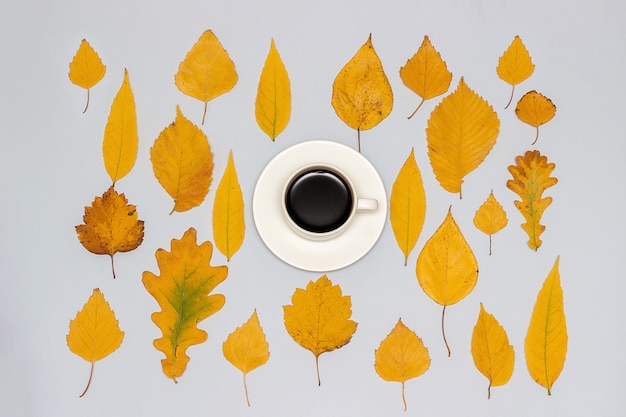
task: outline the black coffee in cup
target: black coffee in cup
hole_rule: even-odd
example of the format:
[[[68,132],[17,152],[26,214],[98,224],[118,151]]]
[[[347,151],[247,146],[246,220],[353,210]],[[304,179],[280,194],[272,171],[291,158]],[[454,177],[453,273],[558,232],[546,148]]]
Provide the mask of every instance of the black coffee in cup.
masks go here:
[[[353,206],[353,198],[351,190],[346,181],[339,175],[329,170],[321,168],[313,168],[299,174],[291,182],[287,188],[285,195],[285,204],[288,214],[295,224],[307,231],[317,233],[323,233],[332,231],[340,227],[350,218]]]

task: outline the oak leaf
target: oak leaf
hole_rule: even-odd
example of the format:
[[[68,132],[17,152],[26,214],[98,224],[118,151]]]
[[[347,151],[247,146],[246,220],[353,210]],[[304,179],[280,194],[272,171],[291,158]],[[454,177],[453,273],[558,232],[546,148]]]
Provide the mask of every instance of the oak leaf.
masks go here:
[[[142,243],[144,234],[144,222],[138,219],[136,206],[129,204],[124,194],[118,194],[115,188],[111,187],[100,197],[96,196],[91,206],[85,207],[83,219],[84,224],[75,227],[80,243],[90,252],[97,254],[105,254],[110,256],[113,278],[116,278],[113,257],[118,252],[126,252],[134,250]]]
[[[208,192],[212,181],[213,161],[213,155],[206,135],[195,125],[185,117],[177,105],[175,120],[159,134],[150,150],[150,158],[155,176],[163,188],[174,200],[174,206],[170,214],[175,211],[183,212],[199,205],[203,202]]]
[[[414,247],[421,232],[425,220],[426,204],[426,197],[421,174],[414,157],[414,148],[400,170],[392,187],[390,199],[390,221],[396,240],[404,255],[406,267],[409,254]]]
[[[424,36],[423,42],[416,52],[400,70],[400,77],[405,85],[421,97],[421,100],[417,107],[408,118],[412,118],[426,100],[430,99],[445,93],[449,88],[452,78],[452,74],[438,52],[433,46],[428,37]]]
[[[524,95],[517,104],[515,111],[519,119],[528,124],[536,128],[536,135],[534,140],[531,145],[535,144],[538,138],[539,132],[539,126],[545,124],[553,118],[556,112],[556,107],[551,100],[542,94],[532,90]]]
[[[136,112],[133,92],[131,88],[128,75],[128,71],[124,69],[124,78],[120,88],[112,103],[107,123],[105,127],[104,137],[102,147],[105,168],[115,186],[116,181],[128,174],[133,167],[137,156],[138,146],[138,140]]]
[[[373,46],[370,33],[369,38],[339,72],[333,83],[331,104],[339,118],[350,127],[357,130],[358,142],[358,148],[360,152],[360,132],[374,127],[387,117],[392,110],[393,102],[393,92],[380,60]]]
[[[122,343],[124,332],[120,330],[118,320],[100,290],[96,288],[86,303],[69,325],[69,331],[66,337],[67,345],[72,352],[91,363],[90,375],[86,386],[80,397],[84,396],[88,389],[92,380],[95,362],[104,358],[116,350]]]
[[[505,109],[509,106],[514,95],[515,86],[530,77],[534,71],[535,66],[532,62],[531,56],[519,36],[515,36],[515,38],[499,59],[496,69],[498,77],[512,86],[511,95]]]
[[[539,293],[531,318],[525,342],[525,352],[527,367],[532,378],[539,384],[547,389],[548,395],[551,395],[551,388],[560,375],[564,366],[567,350],[568,337],[566,325],[566,318],[563,305],[563,291],[560,284],[559,263],[558,257],[551,271],[545,280],[542,288]]]
[[[223,176],[217,188],[214,202],[213,213],[213,231],[215,244],[218,249],[226,256],[228,261],[238,250],[241,246],[244,238],[245,221],[244,223],[244,202],[241,188],[239,184],[231,150],[226,168]]]
[[[204,109],[202,119],[202,125],[205,119],[208,101],[230,91],[238,81],[238,76],[236,72],[234,63],[229,56],[227,52],[211,30],[207,30],[200,37],[181,63],[175,77],[175,84],[182,93],[204,102]]]
[[[265,364],[268,360],[270,355],[269,348],[265,335],[259,321],[256,308],[247,322],[230,334],[222,345],[222,349],[224,356],[229,362],[243,373],[243,380],[246,402],[250,407],[246,378],[247,373]]]
[[[405,382],[421,375],[427,371],[430,365],[430,358],[427,349],[420,338],[399,319],[397,323],[387,337],[381,342],[379,347],[375,352],[375,370],[382,379],[389,381],[400,382],[402,386],[402,398],[405,412],[407,409],[405,394]]]
[[[508,382],[513,372],[515,356],[513,346],[509,344],[508,337],[505,330],[499,323],[492,314],[485,311],[482,303],[480,303],[480,309],[478,318],[473,331],[471,349],[475,367],[489,380],[488,391],[488,398],[490,398],[491,392],[491,387],[504,385]]]
[[[492,235],[503,229],[508,223],[506,213],[501,205],[495,198],[492,190],[486,201],[482,204],[476,212],[473,221],[476,228],[489,236],[489,253],[491,256],[492,250]]]
[[[457,89],[442,100],[431,113],[426,130],[428,147],[428,156],[436,178],[442,187],[449,192],[462,194],[461,187],[464,177],[480,165],[493,147],[498,135],[500,122],[496,113],[486,101],[468,87],[461,77]]]
[[[264,64],[259,81],[255,106],[255,114],[257,123],[262,130],[274,141],[279,134],[284,130],[288,123],[291,111],[291,97],[290,82],[288,74],[272,38],[270,49]]]
[[[321,382],[319,370],[319,356],[323,353],[338,349],[350,342],[352,336],[356,331],[357,323],[351,319],[351,296],[342,296],[340,285],[333,285],[326,275],[322,275],[316,282],[310,281],[305,289],[297,288],[292,297],[292,304],[283,306],[285,327],[292,338],[303,347],[315,355],[318,386]]]
[[[456,303],[461,300],[471,292],[476,284],[478,276],[478,265],[471,248],[463,236],[457,224],[453,218],[450,208],[444,221],[426,243],[418,257],[416,265],[416,273],[419,284],[426,294],[434,301],[443,306],[442,315],[442,334],[449,357],[451,353],[445,334],[444,322],[446,307]]]
[[[154,340],[154,347],[165,354],[166,358],[161,360],[162,368],[166,376],[177,382],[176,378],[182,376],[190,359],[186,353],[187,348],[192,345],[203,343],[208,337],[204,330],[197,328],[198,323],[220,310],[226,301],[222,294],[210,294],[218,284],[225,280],[229,269],[225,266],[211,266],[212,246],[210,242],[196,243],[196,230],[190,227],[180,240],[172,239],[170,253],[163,249],[158,249],[155,254],[160,273],[159,277],[150,271],[144,271],[142,281],[146,289],[156,300],[162,310],[151,315],[152,320],[162,332],[162,337]]]
[[[541,198],[544,191],[558,182],[557,178],[549,176],[555,167],[555,163],[548,163],[547,157],[541,155],[539,151],[528,151],[522,156],[515,157],[516,165],[507,167],[514,179],[507,181],[507,187],[518,195],[522,200],[515,200],[514,204],[523,216],[526,222],[522,224],[522,228],[529,236],[528,246],[532,249],[536,250],[543,244],[540,235],[545,231],[545,226],[540,224],[541,218],[545,210],[552,203],[552,197]]]
[[[102,62],[98,54],[85,39],[83,39],[75,55],[69,65],[69,78],[72,83],[87,90],[87,98],[85,107],[83,113],[87,111],[90,98],[90,89],[98,83],[104,76],[106,72],[106,67]]]

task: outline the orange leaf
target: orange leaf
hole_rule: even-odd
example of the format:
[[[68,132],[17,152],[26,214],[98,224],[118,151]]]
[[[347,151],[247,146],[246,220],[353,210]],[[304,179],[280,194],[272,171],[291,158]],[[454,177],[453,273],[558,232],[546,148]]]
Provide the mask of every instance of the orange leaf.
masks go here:
[[[500,58],[496,70],[498,77],[512,86],[511,95],[505,109],[510,105],[514,94],[515,86],[530,77],[534,71],[535,65],[533,64],[529,53],[519,36],[515,36],[515,38]]]
[[[115,279],[115,271],[113,261],[114,253],[132,251],[142,243],[144,234],[144,222],[138,219],[138,214],[134,205],[129,204],[124,194],[118,194],[112,186],[100,197],[95,197],[91,207],[87,206],[83,218],[84,223],[75,227],[80,242],[88,251],[97,254],[105,254],[110,256],[113,276]]]
[[[533,90],[525,94],[519,101],[515,109],[516,114],[520,120],[536,128],[536,135],[532,145],[536,143],[539,133],[539,126],[546,123],[552,119],[556,112],[556,107],[549,98]]]
[[[476,212],[474,217],[473,222],[477,229],[488,235],[489,235],[489,254],[491,255],[492,240],[491,236],[504,228],[508,223],[506,213],[500,203],[495,198],[492,190],[486,201],[482,204]]]
[[[83,113],[87,112],[90,96],[90,89],[98,83],[105,75],[106,69],[97,53],[85,39],[83,39],[75,55],[69,65],[69,78],[72,83],[87,90],[87,101]]]

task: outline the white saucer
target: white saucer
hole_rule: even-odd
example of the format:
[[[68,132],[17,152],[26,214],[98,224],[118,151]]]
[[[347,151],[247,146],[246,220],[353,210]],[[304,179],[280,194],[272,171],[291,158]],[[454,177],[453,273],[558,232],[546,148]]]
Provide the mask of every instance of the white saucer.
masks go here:
[[[331,271],[345,267],[357,261],[371,249],[378,239],[383,229],[387,215],[387,197],[383,183],[377,171],[367,159],[351,148],[336,142],[321,140],[314,140],[295,145],[282,151],[269,162],[259,176],[253,195],[252,207],[255,224],[261,238],[266,245],[278,258],[295,267],[310,271]],[[351,178],[359,198],[369,198],[378,200],[378,207],[377,211],[356,213],[348,228],[341,234],[331,239],[322,241],[312,241],[301,236],[294,231],[287,222],[282,212],[282,191],[285,183],[296,170],[303,166],[317,163],[333,164]]]

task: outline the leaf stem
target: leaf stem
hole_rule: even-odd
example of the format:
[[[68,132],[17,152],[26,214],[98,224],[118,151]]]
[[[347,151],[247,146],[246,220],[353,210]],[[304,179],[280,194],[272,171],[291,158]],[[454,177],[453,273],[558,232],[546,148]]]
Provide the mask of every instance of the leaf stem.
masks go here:
[[[489,238],[489,254],[491,257],[492,253],[492,236],[490,233]]]
[[[88,381],[86,386],[84,390],[80,395],[81,399],[84,396],[89,388],[92,378],[93,374],[95,361],[92,361],[91,363],[91,367]]]
[[[316,366],[317,378],[318,386],[321,386],[321,382],[319,368],[319,355],[316,355],[315,359],[316,361]]]
[[[539,126],[536,126],[536,135],[534,141],[530,144],[533,145],[537,142],[539,133]]]
[[[358,152],[361,153],[361,143],[360,132],[360,128],[358,128],[357,131],[358,148]]]
[[[116,277],[116,275],[114,265],[114,260],[113,255],[110,255],[111,261],[111,266],[113,278],[114,280]]]
[[[402,381],[402,389],[401,387],[402,398],[404,406],[404,410],[406,413],[407,409],[407,405],[405,395],[405,383],[406,382]]]
[[[207,109],[207,106],[208,102],[204,102],[204,107],[202,119],[202,123],[200,124],[204,125],[205,118]]]
[[[452,356],[451,355],[451,351],[446,338],[445,331],[444,321],[445,317],[446,305],[443,306],[442,315],[441,324],[443,339],[448,353],[448,357]]]
[[[505,109],[507,109],[511,103],[513,98],[515,89],[515,85],[512,85],[512,88],[510,97],[508,102],[504,108]]]
[[[420,108],[424,102],[425,101],[423,97],[420,103],[419,103],[417,107],[407,118],[407,119],[411,119],[417,112]]]
[[[488,388],[488,397],[486,398],[490,399],[491,390],[492,382],[490,378]]]
[[[85,107],[82,113],[84,114],[87,110],[89,105],[90,97],[90,90],[91,89],[87,88],[87,99]]]
[[[245,394],[246,400],[248,407],[252,406],[251,405],[249,399],[247,386],[246,379],[246,375],[248,374],[244,372],[243,375],[243,382]]]

